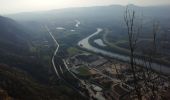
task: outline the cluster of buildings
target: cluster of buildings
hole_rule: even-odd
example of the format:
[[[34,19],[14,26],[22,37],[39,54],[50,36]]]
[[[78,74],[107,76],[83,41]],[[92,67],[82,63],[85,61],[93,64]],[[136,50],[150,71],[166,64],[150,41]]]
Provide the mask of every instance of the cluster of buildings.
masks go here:
[[[103,57],[87,53],[82,53],[84,54],[79,54],[74,56],[69,59],[69,64],[73,66],[71,69],[73,73],[74,73],[78,76],[83,79],[88,83],[90,87],[96,94],[96,96],[99,92],[105,99],[98,99],[101,100],[119,100],[125,98],[125,100],[128,100],[127,97],[129,95],[130,89],[123,86],[121,80],[117,77],[121,77],[121,71],[126,70],[127,65],[125,64],[121,64],[115,61],[110,61],[106,59]],[[87,68],[89,72],[88,72],[89,74],[83,77],[81,77],[80,72],[79,72],[75,69],[78,69],[83,66]]]
[[[73,67],[71,68],[70,68],[74,74],[75,74],[81,78],[82,79],[86,81],[90,88],[96,95],[100,95],[98,100],[132,100],[129,98],[132,98],[130,94],[133,94],[134,88],[133,80],[133,76],[131,70],[130,71],[130,66],[128,63],[124,63],[116,60],[112,60],[96,55],[87,53],[83,53],[74,56],[68,59],[69,64]],[[169,89],[170,92],[170,90],[169,88],[168,90],[169,85],[168,81],[165,81],[167,77],[162,78],[162,80],[160,81],[160,78],[158,78],[159,74],[155,73],[152,73],[152,77],[155,82],[161,82],[162,82],[163,83],[159,83],[158,88],[160,87],[160,90],[167,90],[160,93],[159,95],[169,96],[167,94]],[[138,74],[138,79],[139,77],[141,81],[138,83],[142,86],[144,86],[144,80],[142,80],[142,75],[143,75],[145,71],[141,71],[139,66],[135,67],[137,68],[136,70]],[[144,94],[145,99],[148,100],[150,94],[148,93],[143,92]],[[84,71],[79,72],[77,69],[81,68],[82,66],[86,68],[86,70]],[[85,76],[82,76],[81,72],[85,72],[89,74],[82,74]],[[151,85],[153,84],[151,83],[150,83]]]

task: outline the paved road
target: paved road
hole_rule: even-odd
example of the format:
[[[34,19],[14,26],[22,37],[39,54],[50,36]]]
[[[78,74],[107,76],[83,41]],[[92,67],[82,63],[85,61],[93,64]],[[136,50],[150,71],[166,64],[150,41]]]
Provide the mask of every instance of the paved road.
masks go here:
[[[63,80],[64,82],[70,86],[76,91],[81,94],[81,95],[86,97],[84,94],[75,88],[70,84],[63,78],[60,76],[59,72],[56,67],[55,61],[55,57],[59,49],[60,45],[59,44],[54,37],[47,26],[45,26],[50,35],[57,46],[57,47],[54,52],[52,59],[52,64],[55,71],[55,73],[56,73],[58,78]],[[88,90],[89,91],[91,96],[95,97],[95,93],[91,90],[89,85],[84,82],[84,80],[82,80],[79,78],[73,73],[72,73],[68,67],[68,66],[65,60],[63,58],[63,62],[67,70],[75,79],[79,80],[82,85],[86,86],[86,90],[87,88]],[[59,68],[62,74],[63,74],[63,71],[60,65],[59,64]],[[78,27],[80,23],[78,20],[76,26]],[[91,97],[90,100],[92,100]]]
[[[90,84],[87,83],[83,80],[79,78],[73,73],[69,70],[71,69],[69,69],[67,64],[65,60],[63,59],[64,64],[66,68],[68,71],[69,72],[71,73],[69,74],[73,74],[72,75],[75,79],[79,80],[82,85],[84,85],[89,92],[90,93],[90,97],[93,97],[91,96],[96,97],[96,95],[92,90],[90,87]],[[91,100],[92,100],[92,98],[88,98]],[[101,99],[104,100],[106,99]],[[98,100],[100,100],[99,98]]]
[[[54,67],[55,73],[56,73],[58,78],[62,80],[69,86],[76,91],[81,95],[85,97],[87,97],[85,95],[73,86],[67,81],[62,77],[60,76],[59,72],[56,67],[55,61],[55,57],[59,49],[60,45],[59,44],[54,37],[47,26],[45,26],[50,35],[54,41],[57,46],[56,50],[54,52],[52,59],[53,69]],[[62,74],[62,76],[64,72],[61,66],[59,64],[59,68]],[[68,67],[64,59],[63,62],[66,68],[68,69]],[[74,74],[69,71],[72,75],[74,75],[73,77],[77,79],[75,75]]]
[[[45,26],[50,35],[57,46],[56,50],[54,52],[52,59],[52,64],[55,71],[55,73],[56,73],[58,78],[61,78],[56,67],[55,62],[55,57],[59,49],[60,45],[59,44],[54,37],[47,26]]]

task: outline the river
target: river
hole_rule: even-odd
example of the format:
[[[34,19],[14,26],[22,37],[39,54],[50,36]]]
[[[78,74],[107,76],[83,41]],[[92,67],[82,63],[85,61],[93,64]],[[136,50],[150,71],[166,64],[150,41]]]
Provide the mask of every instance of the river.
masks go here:
[[[97,48],[89,44],[89,39],[95,35],[96,35],[103,31],[103,29],[99,28],[96,29],[98,30],[89,36],[85,38],[78,42],[78,44],[81,48],[94,52],[99,53],[106,56],[114,58],[128,62],[130,61],[130,60],[129,56],[127,56],[120,54],[112,52],[107,51],[102,49]],[[170,75],[170,67],[162,65],[156,63],[152,63],[152,69],[159,72],[161,67],[161,71],[163,74]],[[142,65],[144,64],[142,60],[140,59],[135,58],[137,59],[135,60],[137,64]],[[145,63],[148,65],[148,62]]]
[[[79,20],[75,20],[76,24],[76,25],[74,26],[78,28],[80,24],[81,24]]]

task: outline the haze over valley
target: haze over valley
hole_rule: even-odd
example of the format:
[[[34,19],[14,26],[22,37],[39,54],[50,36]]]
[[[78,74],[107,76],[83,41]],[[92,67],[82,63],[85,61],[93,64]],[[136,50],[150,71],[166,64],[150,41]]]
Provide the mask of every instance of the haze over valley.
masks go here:
[[[123,1],[107,0],[105,2],[98,0],[90,1],[72,0],[72,3],[65,0],[62,2],[43,1],[36,7],[32,5],[38,5],[39,0],[35,4],[35,1],[23,2],[17,2],[23,6],[19,6],[16,2],[6,10],[0,10],[2,12],[2,16],[0,16],[0,99],[5,100],[71,100],[97,100],[169,100],[170,86],[170,82],[169,78],[170,74],[170,8],[170,2],[165,0],[160,1],[158,0],[143,1],[127,0]],[[7,9],[5,5],[12,5],[4,1],[0,1],[3,8]],[[30,5],[24,7],[25,4]]]

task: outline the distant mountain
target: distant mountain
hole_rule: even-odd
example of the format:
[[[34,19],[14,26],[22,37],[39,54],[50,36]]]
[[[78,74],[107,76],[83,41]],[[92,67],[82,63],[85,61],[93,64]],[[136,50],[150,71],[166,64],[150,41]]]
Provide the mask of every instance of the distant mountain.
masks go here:
[[[48,18],[48,20],[55,19],[87,19],[98,20],[96,19],[108,20],[112,19],[113,20],[119,19],[123,20],[122,19],[126,6],[116,5],[112,5],[108,6],[104,6],[88,7],[70,8],[60,9],[48,11],[40,12],[32,12],[26,13],[28,12],[15,14],[10,15],[6,15],[9,17],[19,21],[23,21],[38,20],[42,20],[47,21]],[[138,6],[132,4],[128,5],[128,6],[136,11],[136,13],[141,14],[139,15],[144,14],[142,15],[147,16],[153,18],[169,18],[170,14],[169,15],[170,10],[170,6],[148,6],[144,7]]]
[[[18,97],[22,100],[27,100],[24,98],[29,97],[28,100],[33,100],[35,97],[35,100],[42,100],[41,97],[37,97],[38,94],[43,97],[48,96],[47,100],[54,100],[57,98],[57,100],[70,100],[70,97],[74,97],[73,100],[83,100],[77,96],[71,89],[66,88],[62,82],[60,85],[54,74],[54,71],[50,69],[50,61],[46,61],[47,65],[45,66],[40,59],[42,59],[42,55],[46,53],[50,55],[53,49],[51,46],[51,50],[47,50],[43,52],[42,49],[38,49],[34,54],[29,50],[32,46],[32,38],[37,35],[30,35],[31,31],[27,29],[29,26],[33,30],[37,30],[40,37],[34,41],[36,45],[43,45],[44,40],[40,41],[38,40],[46,37],[40,32],[46,33],[46,30],[43,30],[42,25],[46,24],[47,25],[52,26],[56,28],[56,24],[60,23],[64,23],[66,20],[73,21],[76,19],[81,21],[83,26],[83,22],[88,22],[87,26],[91,24],[90,28],[92,25],[94,29],[97,27],[102,26],[112,28],[113,24],[119,26],[118,28],[114,28],[118,30],[122,30],[122,27],[120,27],[121,22],[123,22],[123,18],[124,12],[126,8],[125,6],[115,5],[109,6],[87,7],[76,8],[72,8],[55,10],[41,12],[37,12],[21,13],[17,14],[7,15],[8,18],[4,17],[0,17],[0,90],[6,90],[10,98],[11,97]],[[170,26],[170,13],[169,15],[170,10],[170,6],[163,6],[141,7],[133,5],[129,5],[129,7],[135,10],[138,15],[142,14],[146,20],[150,20],[154,19],[162,22],[166,27]],[[49,79],[54,85],[55,83],[55,88],[51,87],[54,89],[39,86],[39,82],[49,83]],[[29,75],[35,78],[38,82],[33,81],[29,76]],[[16,22],[20,22],[28,27],[26,28]],[[50,96],[56,98],[54,99],[48,99]],[[21,70],[21,73],[14,69]],[[52,44],[50,36],[49,42]],[[37,48],[41,48],[44,46],[40,46]],[[44,56],[45,59],[49,57]],[[26,72],[28,75],[24,76]],[[89,34],[92,32],[86,32]],[[15,20],[8,19],[10,18]],[[88,29],[83,29],[86,30]]]
[[[31,41],[34,35],[32,36],[30,31],[23,26],[17,22],[11,19],[4,17],[0,16],[0,59],[0,64],[7,64],[8,66],[17,68],[27,72],[28,73],[33,76],[37,79],[44,81],[45,80],[43,79],[48,80],[48,72],[45,71],[48,69],[44,69],[43,64],[42,65],[40,59],[37,58],[37,54],[32,53],[30,49],[31,47],[32,49],[32,41]],[[44,74],[36,74],[39,72],[37,71],[44,72]],[[40,69],[42,70],[37,70]]]
[[[20,54],[24,54],[27,50],[28,52],[29,47],[28,46],[28,42],[30,38],[29,33],[28,35],[25,29],[24,31],[24,27],[23,27],[19,24],[13,20],[5,17],[0,16],[0,55],[6,53]]]

